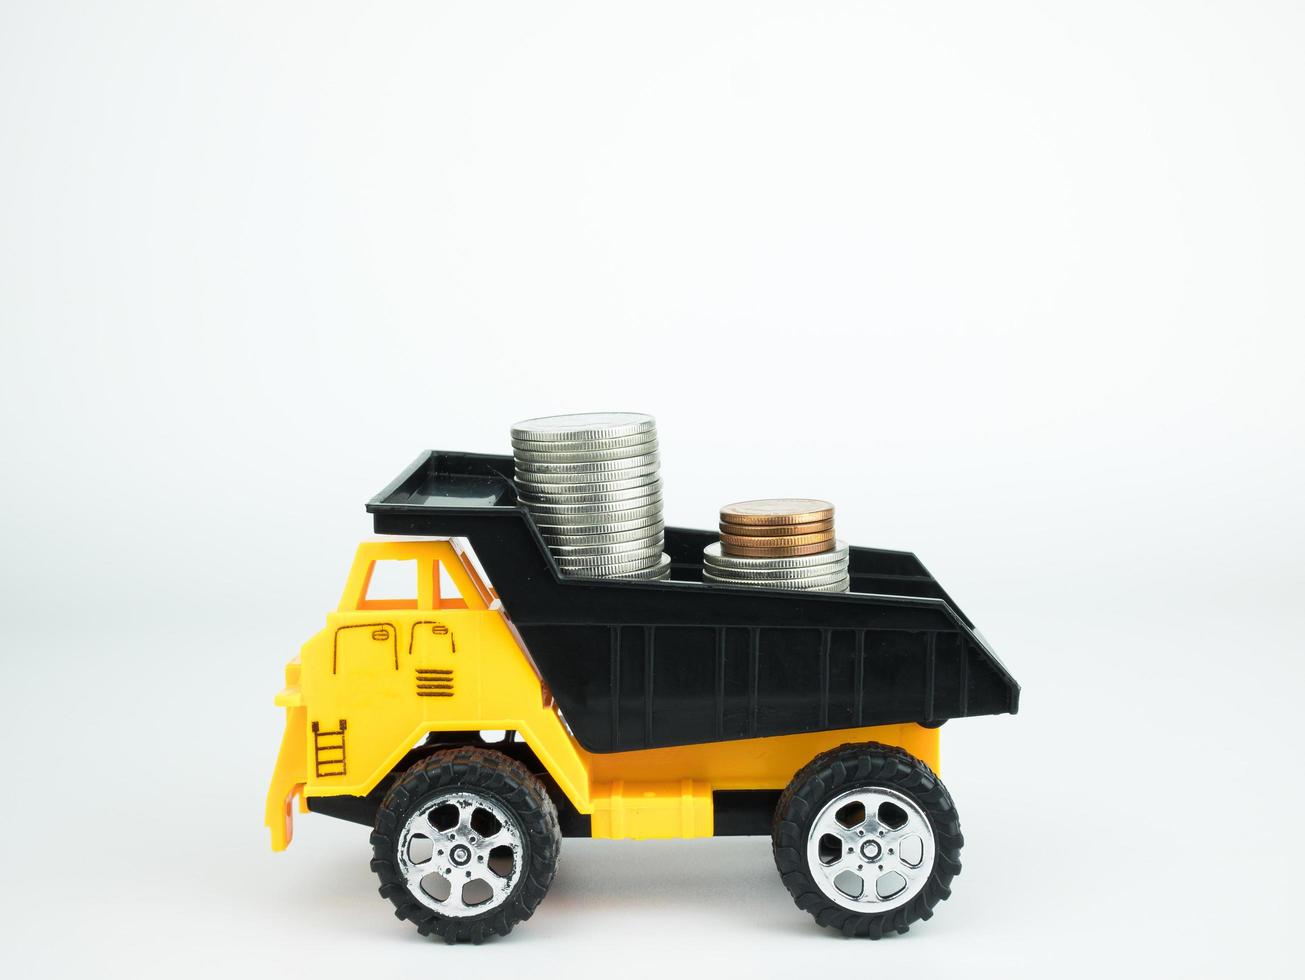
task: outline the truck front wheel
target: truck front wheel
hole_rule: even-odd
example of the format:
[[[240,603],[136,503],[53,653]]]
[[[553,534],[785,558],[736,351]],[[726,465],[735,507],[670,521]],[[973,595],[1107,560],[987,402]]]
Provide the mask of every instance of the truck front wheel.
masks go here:
[[[959,852],[963,843],[957,813],[948,792],[928,766],[901,749],[876,743],[848,744],[823,753],[796,774],[777,804],[772,840],[775,860],[783,881],[799,907],[811,913],[820,925],[875,939],[890,931],[905,933],[912,922],[931,917],[933,906],[950,895],[950,881],[960,870]]]
[[[505,935],[519,922],[530,917],[546,893],[556,872],[561,839],[556,808],[541,784],[520,763],[500,753],[477,747],[437,751],[408,770],[389,790],[379,808],[371,841],[375,852],[371,865],[381,882],[380,894],[394,903],[397,917],[413,922],[423,935],[437,935],[451,943],[461,941],[480,942],[491,934]]]

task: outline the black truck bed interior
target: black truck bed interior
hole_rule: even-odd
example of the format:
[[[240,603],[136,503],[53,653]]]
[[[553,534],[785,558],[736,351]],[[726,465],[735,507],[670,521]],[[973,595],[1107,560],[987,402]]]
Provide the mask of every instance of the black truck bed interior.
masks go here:
[[[561,576],[529,513],[516,503],[511,456],[432,451],[419,457],[367,505],[377,533],[464,538],[473,549],[579,742],[591,751],[604,752],[911,721],[934,725],[950,718],[1017,711],[1020,689],[966,617],[912,553],[853,547],[850,551],[851,593],[804,593],[703,584],[702,547],[718,538],[715,532],[667,527],[664,546],[673,561],[671,581],[586,580]]]

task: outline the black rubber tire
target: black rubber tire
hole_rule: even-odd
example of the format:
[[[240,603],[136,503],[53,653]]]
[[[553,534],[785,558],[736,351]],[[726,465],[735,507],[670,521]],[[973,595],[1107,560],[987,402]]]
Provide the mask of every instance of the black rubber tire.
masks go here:
[[[963,841],[956,809],[945,787],[928,766],[900,748],[874,743],[846,744],[821,754],[796,774],[782,794],[776,808],[772,836],[773,853],[780,876],[798,906],[813,915],[819,925],[841,931],[848,936],[862,936],[877,939],[889,932],[906,933],[911,923],[931,918],[934,905],[950,896],[950,882],[961,870],[959,854]],[[863,786],[886,786],[911,797],[926,814],[933,827],[935,839],[935,864],[922,890],[904,905],[881,913],[867,914],[851,911],[827,899],[814,880],[806,856],[810,825],[828,801],[846,790]]]
[[[442,937],[448,943],[467,941],[478,944],[492,934],[507,935],[516,924],[530,917],[546,894],[557,870],[561,841],[557,809],[538,779],[531,775],[521,763],[493,750],[466,747],[438,751],[414,765],[395,782],[380,804],[371,841],[374,851],[371,867],[380,880],[379,893],[394,904],[396,917],[412,922],[422,935]],[[464,917],[442,916],[413,897],[400,873],[397,861],[397,841],[406,820],[421,804],[435,794],[460,789],[487,796],[512,813],[524,832],[523,872],[509,897],[501,905],[480,915]]]

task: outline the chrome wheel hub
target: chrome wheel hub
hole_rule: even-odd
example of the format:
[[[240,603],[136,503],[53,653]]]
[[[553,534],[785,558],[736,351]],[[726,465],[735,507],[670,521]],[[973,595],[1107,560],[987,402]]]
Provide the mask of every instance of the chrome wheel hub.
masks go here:
[[[460,917],[484,914],[505,902],[521,877],[524,858],[524,836],[514,816],[496,801],[472,792],[443,793],[425,801],[406,821],[398,838],[398,866],[414,899],[445,916]]]
[[[815,817],[808,836],[807,857],[813,879],[827,898],[844,908],[870,915],[900,907],[920,892],[932,871],[936,850],[933,828],[923,810],[911,797],[887,787],[863,787],[844,792],[830,801]]]

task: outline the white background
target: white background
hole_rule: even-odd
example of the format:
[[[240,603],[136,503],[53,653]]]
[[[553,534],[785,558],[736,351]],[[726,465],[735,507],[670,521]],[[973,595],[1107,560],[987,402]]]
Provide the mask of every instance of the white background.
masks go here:
[[[1298,3],[176,3],[7,2],[0,6],[0,325],[3,335],[0,615],[0,946],[6,974],[416,976],[757,975],[1298,975],[1303,627],[1302,263],[1305,258],[1305,15]],[[611,408],[650,411],[660,420],[669,521],[704,528],[725,500],[790,493],[831,498],[850,542],[916,551],[983,630],[1025,688],[1021,714],[948,723],[942,768],[966,829],[965,870],[933,920],[877,945],[829,936],[790,903],[762,839],[646,843],[567,841],[557,883],[533,920],[482,948],[425,943],[375,893],[365,829],[309,815],[287,854],[268,851],[261,806],[283,719],[271,703],[285,662],[335,603],[356,541],[370,533],[362,503],[424,448],[506,451],[508,425],[527,415]]]

